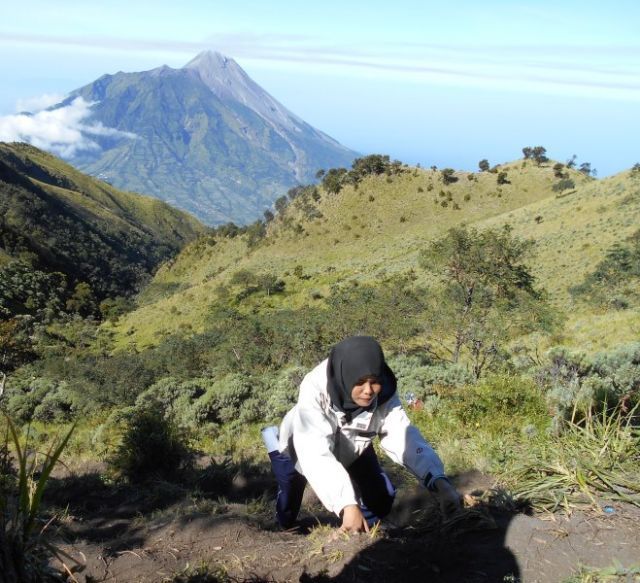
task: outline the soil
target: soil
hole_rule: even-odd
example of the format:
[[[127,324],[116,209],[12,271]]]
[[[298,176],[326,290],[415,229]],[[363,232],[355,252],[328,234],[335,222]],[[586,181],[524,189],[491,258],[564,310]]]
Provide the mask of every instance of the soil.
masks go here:
[[[628,505],[603,503],[614,509],[609,514],[592,510],[574,511],[570,515],[530,513],[524,508],[514,508],[507,497],[497,495],[490,477],[474,472],[455,478],[456,486],[465,498],[465,510],[452,520],[443,521],[432,494],[406,485],[400,489],[394,510],[377,533],[346,536],[337,532],[335,518],[325,513],[308,488],[299,527],[290,531],[279,531],[271,515],[272,481],[264,468],[252,475],[239,472],[215,493],[202,481],[197,492],[163,482],[140,487],[109,485],[95,472],[53,478],[46,501],[50,508],[59,509],[54,543],[80,563],[69,582],[168,582],[182,572],[182,581],[207,581],[187,574],[199,566],[220,567],[235,580],[290,582],[404,582],[461,583],[499,582],[556,583],[574,574],[581,565],[602,568],[618,563],[624,567],[640,566],[640,509]],[[70,569],[74,564],[66,558],[65,563]]]

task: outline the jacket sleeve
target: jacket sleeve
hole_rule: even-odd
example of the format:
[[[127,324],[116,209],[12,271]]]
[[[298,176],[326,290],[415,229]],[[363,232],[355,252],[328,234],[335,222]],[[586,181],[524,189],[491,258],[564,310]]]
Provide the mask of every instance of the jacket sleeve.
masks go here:
[[[384,406],[386,410],[380,430],[381,447],[392,460],[402,465],[412,472],[421,482],[430,489],[437,478],[446,477],[443,464],[439,457],[432,447],[423,437],[417,428],[412,425],[402,406],[397,393]]]
[[[293,442],[300,469],[324,506],[339,515],[346,505],[358,504],[349,475],[341,463],[337,460],[332,451],[335,441],[334,428],[322,408],[320,392],[315,388],[309,379],[305,379],[301,386],[300,394],[293,421]]]

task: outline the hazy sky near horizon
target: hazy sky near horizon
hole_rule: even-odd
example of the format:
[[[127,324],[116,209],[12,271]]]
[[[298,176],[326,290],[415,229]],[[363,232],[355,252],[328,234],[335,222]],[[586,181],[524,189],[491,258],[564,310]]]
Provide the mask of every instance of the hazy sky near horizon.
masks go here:
[[[544,145],[551,157],[563,161],[576,153],[579,162],[590,161],[602,177],[628,168],[640,160],[640,33],[640,4],[634,0],[574,1],[459,0],[455,3],[403,0],[397,2],[325,0],[321,3],[195,0],[180,2],[104,0],[26,0],[10,4],[3,0],[0,12],[0,132],[17,127],[16,111],[35,111],[106,73],[141,71],[164,65],[181,67],[203,49],[217,50],[236,60],[252,78],[294,113],[349,147],[364,153],[385,153],[406,162],[474,170],[482,157],[495,164],[521,157],[522,146]]]

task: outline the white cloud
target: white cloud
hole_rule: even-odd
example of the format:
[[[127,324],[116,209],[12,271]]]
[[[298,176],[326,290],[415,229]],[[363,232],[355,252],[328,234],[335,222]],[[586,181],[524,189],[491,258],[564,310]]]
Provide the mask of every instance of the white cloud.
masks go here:
[[[66,106],[51,110],[40,111],[34,114],[26,114],[22,113],[0,117],[0,140],[9,142],[16,141],[23,141],[66,158],[70,158],[82,151],[100,150],[99,145],[89,136],[117,136],[131,138],[136,138],[135,134],[107,127],[100,123],[87,123],[91,115],[91,107],[96,104],[85,101],[82,97],[78,97]]]
[[[40,96],[18,100],[15,108],[17,113],[28,112],[35,113],[43,110],[63,101],[65,96],[60,94],[44,94]]]

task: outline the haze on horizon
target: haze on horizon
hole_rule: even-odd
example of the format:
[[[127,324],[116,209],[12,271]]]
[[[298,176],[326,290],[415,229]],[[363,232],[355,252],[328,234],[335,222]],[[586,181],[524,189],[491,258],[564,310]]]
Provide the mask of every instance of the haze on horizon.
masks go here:
[[[359,0],[344,5],[336,0],[306,6],[291,1],[226,3],[201,0],[187,0],[179,6],[142,1],[133,3],[120,0],[92,2],[29,0],[13,7],[0,26],[0,137],[17,111],[37,111],[104,74],[147,70],[163,65],[181,67],[202,50],[216,50],[236,60],[252,78],[295,114],[350,148],[365,153],[385,153],[406,162],[474,170],[482,157],[495,164],[520,157],[522,146],[544,145],[551,157],[563,161],[576,153],[579,162],[591,162],[601,177],[627,169],[640,160],[637,137],[640,133],[640,38],[637,33],[640,5],[630,0],[615,1],[605,5],[596,1],[534,2],[489,1],[481,3],[464,0],[447,7],[430,1],[401,0],[393,4]]]

